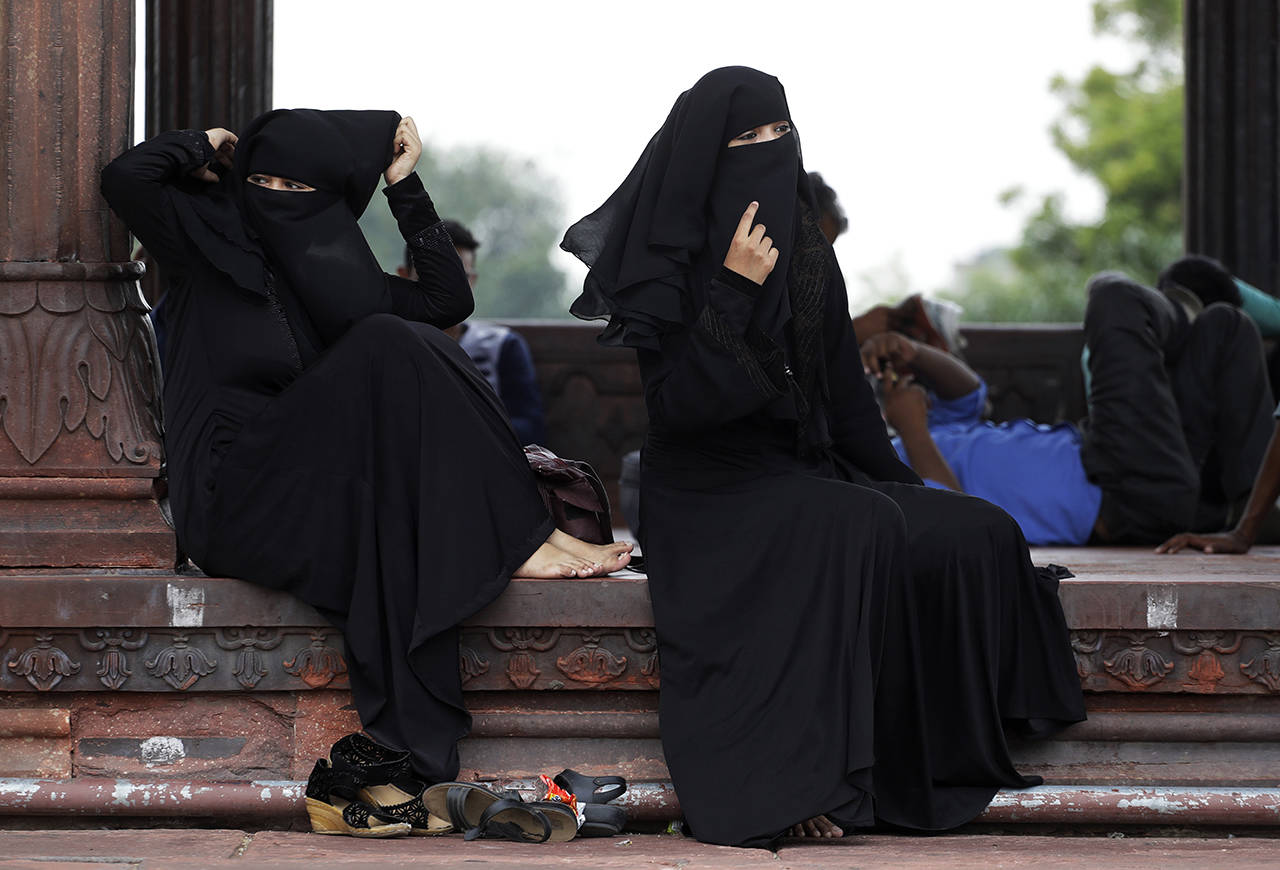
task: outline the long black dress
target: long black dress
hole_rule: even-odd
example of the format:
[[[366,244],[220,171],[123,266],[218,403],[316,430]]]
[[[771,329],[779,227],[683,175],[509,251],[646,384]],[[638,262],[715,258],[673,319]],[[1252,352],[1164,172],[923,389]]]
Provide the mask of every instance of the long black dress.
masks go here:
[[[852,375],[832,378],[828,417],[834,444],[819,456],[797,456],[794,430],[757,409],[768,401],[741,332],[705,329],[703,317],[667,354],[640,353],[652,428],[643,450],[641,520],[662,663],[661,723],[664,749],[687,819],[698,838],[723,844],[762,845],[796,822],[827,812],[851,827],[880,821],[916,830],[947,830],[978,816],[998,788],[1036,784],[1013,769],[1004,729],[1037,734],[1085,718],[1055,580],[1034,571],[1021,531],[1008,514],[980,499],[913,485],[911,472],[878,446],[888,440],[862,372],[842,281],[815,221],[806,215],[809,254],[829,259],[832,279],[820,310],[828,372]],[[707,304],[721,324],[744,323],[753,301],[748,286],[726,274],[710,283]],[[716,383],[714,401],[698,385]]]
[[[233,174],[212,186],[190,179],[188,172],[209,162],[214,153],[203,131],[178,131],[157,136],[120,156],[102,171],[103,195],[161,266],[168,286],[165,379],[166,444],[171,497],[180,545],[206,571],[292,591],[344,631],[352,690],[364,728],[382,743],[411,750],[416,771],[429,781],[452,780],[458,769],[456,742],[468,729],[457,664],[457,623],[492,600],[553,529],[517,441],[494,395],[456,343],[438,331],[467,317],[473,305],[465,272],[416,173],[384,190],[415,261],[417,283],[387,275],[349,285],[292,285],[269,255],[255,272],[254,238],[235,223],[235,198],[224,196]],[[386,167],[393,119],[369,162]]]
[[[681,98],[623,186],[598,211],[570,229],[564,245],[593,267],[574,313],[611,319],[602,340],[637,348],[651,427],[641,457],[641,528],[661,657],[661,726],[664,751],[685,816],[697,838],[719,844],[764,845],[794,824],[824,812],[849,828],[878,822],[923,831],[950,829],[979,815],[998,788],[1036,784],[1013,769],[1005,729],[1039,734],[1085,716],[1055,581],[1034,571],[1022,533],[1006,512],[974,497],[926,488],[895,455],[863,370],[839,267],[815,220],[794,133],[749,147],[724,147],[737,132],[791,117],[780,84],[756,70],[728,68],[711,72]],[[763,286],[721,267],[737,215],[752,198],[781,255]]]

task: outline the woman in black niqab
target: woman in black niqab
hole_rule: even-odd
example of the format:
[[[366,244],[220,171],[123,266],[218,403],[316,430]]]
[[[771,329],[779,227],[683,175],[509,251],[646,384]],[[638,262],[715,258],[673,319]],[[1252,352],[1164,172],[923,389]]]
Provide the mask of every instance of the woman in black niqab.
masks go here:
[[[429,783],[454,779],[458,772],[457,740],[469,729],[459,678],[457,624],[501,594],[511,576],[586,576],[626,565],[626,545],[597,549],[556,532],[498,398],[459,346],[440,331],[468,316],[473,304],[464,269],[414,167],[420,146],[412,122],[393,112],[281,110],[254,119],[240,140],[226,130],[166,132],[123,154],[103,170],[103,194],[165,270],[168,337],[165,364],[166,443],[171,499],[180,545],[204,571],[291,591],[343,630],[352,693],[365,731],[390,748],[410,750],[417,775]],[[357,224],[380,177],[419,276],[415,282],[381,272]],[[207,171],[218,151],[235,156],[214,174]]]
[[[821,834],[877,823],[928,831],[949,829],[978,816],[998,788],[1032,785],[1011,764],[1004,732],[1043,732],[1083,718],[1083,705],[1055,583],[1033,570],[1021,532],[1007,514],[979,499],[925,488],[893,452],[861,365],[840,270],[819,228],[783,89],[777,80],[756,70],[734,67],[712,71],[681,96],[621,187],[598,210],[569,229],[563,245],[592,267],[572,312],[609,321],[600,341],[637,349],[650,421],[641,474],[641,524],[661,657],[661,725],[665,757],[693,835],[720,844],[765,845],[786,832]],[[772,242],[773,269],[749,265]]]

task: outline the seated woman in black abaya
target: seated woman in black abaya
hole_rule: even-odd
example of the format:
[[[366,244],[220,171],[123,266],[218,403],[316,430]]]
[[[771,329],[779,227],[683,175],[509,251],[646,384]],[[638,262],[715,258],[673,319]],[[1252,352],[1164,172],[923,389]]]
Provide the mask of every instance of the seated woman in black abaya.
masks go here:
[[[465,271],[414,168],[422,148],[413,122],[393,112],[281,110],[254,119],[242,139],[223,129],[163,133],[120,156],[102,171],[102,193],[161,266],[168,289],[164,401],[170,493],[180,545],[204,570],[294,592],[344,631],[352,690],[364,729],[382,744],[411,752],[415,773],[428,782],[452,780],[458,773],[456,742],[469,728],[459,679],[457,624],[498,596],[512,577],[586,577],[625,567],[631,545],[592,546],[556,530],[499,400],[465,354],[439,330],[463,320],[474,307]],[[415,282],[382,273],[357,225],[380,177],[420,277]]]
[[[827,837],[876,823],[926,832],[951,828],[977,817],[1000,787],[1024,787],[1039,782],[1013,769],[1005,731],[1038,735],[1085,717],[1055,579],[1034,569],[1019,528],[1005,512],[979,499],[925,488],[894,452],[863,371],[840,270],[821,229],[783,90],[776,78],[735,66],[710,72],[679,99],[623,184],[600,209],[570,228],[562,245],[592,267],[573,313],[609,321],[601,342],[637,349],[651,427],[641,457],[641,526],[661,659],[661,729],[665,756],[692,833],[707,842],[761,846],[786,833]]]

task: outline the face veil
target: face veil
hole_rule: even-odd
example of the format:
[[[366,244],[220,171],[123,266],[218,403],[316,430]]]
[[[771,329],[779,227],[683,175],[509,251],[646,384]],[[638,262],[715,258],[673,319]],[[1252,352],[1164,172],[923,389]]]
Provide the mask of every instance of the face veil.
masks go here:
[[[241,208],[246,222],[261,239],[274,268],[281,272],[292,287],[346,294],[385,278],[356,221],[367,206],[392,155],[393,137],[401,116],[393,111],[326,111],[301,109],[272,111],[252,121],[237,146],[235,160],[238,178],[245,179],[257,173],[286,177],[315,188],[307,192],[271,190],[243,181]]]
[[[652,138],[626,180],[601,207],[569,228],[561,246],[591,267],[581,294],[570,309],[579,318],[609,320],[600,343],[656,350],[663,332],[691,323],[702,307],[705,285],[722,265],[731,237],[747,205],[754,200],[761,204],[755,222],[763,223],[780,254],[753,313],[753,325],[766,335],[779,336],[791,315],[785,286],[801,200],[811,200],[795,131],[772,141],[729,148],[727,142],[746,130],[777,121],[790,121],[790,112],[781,82],[765,73],[745,67],[727,67],[711,71],[678,98],[662,128]]]

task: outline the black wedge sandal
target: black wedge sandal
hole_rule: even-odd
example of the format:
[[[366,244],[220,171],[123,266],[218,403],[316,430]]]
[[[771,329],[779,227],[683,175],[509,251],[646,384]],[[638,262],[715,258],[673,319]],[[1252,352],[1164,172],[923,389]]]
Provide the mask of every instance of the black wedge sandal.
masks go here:
[[[408,752],[393,750],[360,733],[353,733],[339,740],[329,752],[334,770],[351,775],[359,784],[359,797],[376,807],[381,815],[410,825],[413,836],[437,836],[453,832],[454,828],[448,821],[429,812],[422,800],[426,784],[412,776]]]
[[[345,835],[363,838],[387,838],[407,836],[411,830],[411,825],[389,817],[380,810],[360,799],[358,781],[347,773],[334,771],[327,760],[318,759],[308,780],[305,792],[305,802],[313,833],[331,835]]]

